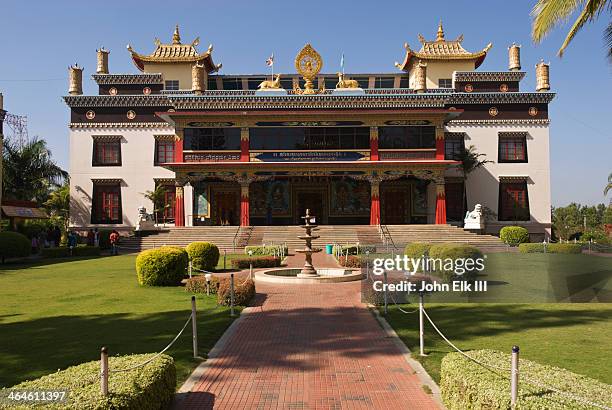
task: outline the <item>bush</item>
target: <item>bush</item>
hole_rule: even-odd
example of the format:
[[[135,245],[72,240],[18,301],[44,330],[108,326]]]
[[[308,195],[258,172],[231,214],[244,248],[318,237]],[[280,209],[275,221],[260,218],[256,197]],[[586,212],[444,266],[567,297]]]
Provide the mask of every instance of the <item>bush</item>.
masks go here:
[[[610,238],[606,234],[603,230],[591,230],[584,232],[580,238],[580,240],[587,243],[591,241],[591,240],[596,243],[601,244],[610,244],[611,242]]]
[[[444,252],[446,248],[455,246],[455,244],[449,243],[441,243],[437,244],[434,244],[430,247],[429,252],[429,257],[433,259],[436,259],[441,258],[442,253]]]
[[[110,239],[109,237],[112,232],[112,230],[108,229],[100,229],[98,232],[99,245],[100,249],[107,250],[111,248]]]
[[[365,254],[368,250],[371,254],[376,252],[376,247],[372,245],[358,245],[360,246],[355,245],[333,246],[333,254],[337,254],[340,249],[344,255],[348,251],[349,256],[350,255]]]
[[[253,257],[234,257],[231,261],[233,267],[239,269],[245,269],[249,268],[251,261],[254,268],[262,268],[279,267],[281,264],[281,260],[279,257],[267,256],[257,256]]]
[[[195,276],[187,280],[185,287],[185,291],[192,293],[198,293],[207,294],[207,283],[205,277],[200,275],[201,276]],[[212,276],[210,282],[210,294],[216,294],[219,286],[219,278],[216,276]]]
[[[72,251],[72,255],[71,256],[70,248],[66,247],[46,248],[41,248],[41,256],[45,258],[55,258],[75,256],[100,256],[100,248],[92,246],[77,245]]]
[[[188,254],[184,249],[175,247],[163,247],[157,249],[147,250],[140,253],[136,259],[136,268],[138,281],[140,285],[155,286],[174,286],[179,284],[185,275],[188,264]]]
[[[210,271],[216,268],[219,258],[219,250],[217,246],[208,242],[191,242],[186,248],[186,250],[192,263],[192,266],[198,269]]]
[[[430,248],[432,247],[432,244],[428,243],[415,242],[408,244],[405,248],[404,254],[410,258],[416,259],[421,258],[425,255],[429,255]]]
[[[234,283],[234,305],[247,306],[250,301],[255,295],[255,284],[253,280],[249,279],[242,281],[238,278]],[[220,278],[217,294],[217,303],[220,305],[229,306],[231,302],[231,285],[230,278],[226,277],[221,279]]]
[[[105,397],[100,394],[100,360],[85,363],[50,374],[34,380],[24,382],[5,390],[52,390],[65,389],[69,390],[68,403],[45,404],[44,408],[107,409],[163,409],[169,406],[174,396],[176,387],[176,369],[172,357],[165,355],[161,355],[150,363],[140,368],[131,371],[119,373],[109,373],[109,395]],[[109,357],[109,369],[121,369],[136,365],[151,358],[153,354],[137,354],[119,357]],[[2,395],[8,394],[8,391],[3,391]]]
[[[283,245],[271,245],[267,246],[245,246],[244,253],[248,255],[249,251],[252,251],[252,255],[258,256],[265,255],[273,255],[276,253],[277,256],[282,251],[284,255],[288,255],[288,247]]]
[[[474,261],[484,258],[482,252],[475,247],[463,244],[455,244],[449,243],[447,244],[439,244],[431,246],[429,253],[430,259],[434,259],[430,265],[437,273],[441,274],[444,280],[448,281],[454,278],[459,278],[469,280],[474,278],[479,271],[477,263],[458,265],[457,260],[461,260],[470,259]]]
[[[23,234],[15,232],[6,231],[4,232],[0,232],[0,256],[3,263],[6,258],[28,257],[31,252],[31,241]]]
[[[341,256],[339,259],[339,263],[342,267],[353,268],[361,268],[362,264],[362,259],[358,256],[353,255],[349,255],[347,260],[346,256]]]
[[[566,243],[551,243],[546,245],[546,252],[549,253],[572,254],[578,254],[582,253],[582,244]],[[545,251],[543,243],[524,243],[519,245],[519,252],[524,253],[544,253]]]
[[[529,242],[529,234],[527,229],[523,227],[517,226],[504,226],[500,231],[500,239],[506,244],[510,246],[517,246],[522,243],[526,243]]]
[[[442,359],[440,387],[443,401],[449,410],[477,409],[510,409],[510,387],[509,372],[490,371],[457,353],[449,353]],[[554,392],[548,389],[540,388],[526,382],[525,376],[544,384],[606,406],[612,406],[612,386],[571,372],[565,369],[540,364],[527,360],[521,359],[519,368],[521,373],[519,393],[517,409],[590,409],[591,407]],[[493,350],[477,350],[467,353],[470,357],[489,365],[506,368],[510,367],[511,355]]]

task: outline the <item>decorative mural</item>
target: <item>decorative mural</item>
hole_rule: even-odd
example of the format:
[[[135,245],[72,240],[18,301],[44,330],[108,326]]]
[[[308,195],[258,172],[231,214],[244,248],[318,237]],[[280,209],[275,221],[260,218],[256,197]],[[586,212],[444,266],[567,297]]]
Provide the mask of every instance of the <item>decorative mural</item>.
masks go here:
[[[370,205],[371,201],[369,185],[367,181],[361,181],[350,179],[345,179],[341,180],[332,180],[330,184],[330,216],[350,217],[359,216],[368,216],[370,211]]]
[[[194,189],[194,207],[193,212],[195,218],[209,218],[210,216],[209,186],[205,182],[200,182],[195,184]]]
[[[413,186],[412,215],[419,216],[423,216],[427,214],[427,189],[428,181],[421,180],[417,180]]]
[[[271,181],[256,182],[251,184],[250,192],[249,196],[250,200],[250,214],[255,217],[266,217],[270,216],[279,217],[291,216],[291,192],[288,180],[275,180]]]

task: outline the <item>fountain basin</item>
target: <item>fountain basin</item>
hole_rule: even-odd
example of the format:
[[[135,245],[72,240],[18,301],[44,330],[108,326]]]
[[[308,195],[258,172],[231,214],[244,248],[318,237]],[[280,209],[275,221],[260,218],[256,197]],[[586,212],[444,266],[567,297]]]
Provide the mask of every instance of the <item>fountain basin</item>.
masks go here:
[[[363,279],[363,275],[361,270],[338,268],[319,268],[316,272],[319,276],[309,277],[298,277],[297,275],[301,272],[301,268],[276,268],[260,271],[255,273],[255,280],[260,282],[275,283],[307,284],[320,283],[334,283],[356,281]]]

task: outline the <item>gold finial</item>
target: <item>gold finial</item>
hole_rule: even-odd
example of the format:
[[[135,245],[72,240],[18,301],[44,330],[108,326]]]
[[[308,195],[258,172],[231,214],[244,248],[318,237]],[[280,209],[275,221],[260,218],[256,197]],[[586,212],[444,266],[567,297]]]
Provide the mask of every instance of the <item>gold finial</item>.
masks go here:
[[[181,44],[181,40],[179,32],[179,27],[178,23],[175,27],[175,28],[172,39],[174,45],[175,44]]]
[[[437,32],[437,36],[436,41],[443,41],[445,40],[444,36],[444,32],[443,27],[442,20],[440,20]]]

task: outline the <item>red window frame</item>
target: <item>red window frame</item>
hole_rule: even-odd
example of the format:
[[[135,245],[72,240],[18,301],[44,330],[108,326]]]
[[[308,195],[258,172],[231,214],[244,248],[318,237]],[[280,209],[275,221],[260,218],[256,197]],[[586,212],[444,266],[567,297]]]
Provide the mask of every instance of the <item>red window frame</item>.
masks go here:
[[[118,224],[122,223],[122,212],[121,193],[120,184],[115,185],[94,185],[93,196],[92,223],[97,224]]]
[[[526,182],[502,182],[500,185],[499,212],[499,220],[502,221],[525,220],[529,220],[529,205],[527,185]]]
[[[175,218],[174,214],[175,210],[176,192],[174,186],[166,186],[165,188],[166,190],[164,198],[164,205],[163,218],[164,222],[172,222]]]
[[[165,163],[170,162],[174,162],[175,158],[175,145],[174,141],[164,140],[156,140],[155,147],[155,163],[156,165]]]
[[[94,140],[93,151],[93,157],[92,166],[121,166],[121,146],[119,140],[113,140],[109,141],[105,140]]]
[[[498,162],[527,162],[527,156],[526,137],[510,137],[500,136],[499,143],[499,155]]]

